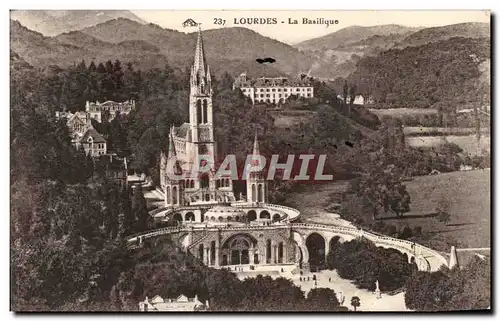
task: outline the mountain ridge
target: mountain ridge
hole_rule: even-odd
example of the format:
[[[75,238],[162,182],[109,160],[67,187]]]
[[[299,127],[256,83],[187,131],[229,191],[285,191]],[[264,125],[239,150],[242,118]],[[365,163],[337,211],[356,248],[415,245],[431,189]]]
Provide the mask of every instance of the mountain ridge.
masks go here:
[[[133,13],[127,10],[10,10],[10,19],[17,20],[23,25],[31,30],[39,32],[46,36],[54,36],[63,33],[82,29],[86,27],[120,17],[122,17],[142,23],[147,23],[145,21]]]

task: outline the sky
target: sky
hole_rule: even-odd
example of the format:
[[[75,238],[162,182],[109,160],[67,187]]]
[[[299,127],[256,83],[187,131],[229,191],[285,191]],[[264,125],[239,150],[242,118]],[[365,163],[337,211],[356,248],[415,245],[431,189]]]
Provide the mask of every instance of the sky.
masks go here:
[[[181,26],[188,17],[201,24],[201,28],[205,30],[226,27],[246,27],[266,36],[289,44],[293,44],[310,39],[323,36],[352,25],[367,26],[394,24],[416,27],[432,27],[467,22],[490,22],[490,11],[462,11],[409,11],[325,11],[319,10],[301,11],[237,10],[192,10],[188,11],[178,10],[149,10],[145,11],[137,10],[131,10],[138,16],[148,22],[154,23],[164,28],[174,29],[185,32],[192,32],[196,29]],[[276,18],[278,24],[236,24],[235,22],[243,21],[251,18]],[[332,24],[328,26],[324,24],[302,24],[303,17],[313,20],[320,18],[327,20],[337,20],[338,24]],[[294,25],[288,23],[289,19],[296,20],[300,23]],[[225,21],[223,26],[215,23]]]

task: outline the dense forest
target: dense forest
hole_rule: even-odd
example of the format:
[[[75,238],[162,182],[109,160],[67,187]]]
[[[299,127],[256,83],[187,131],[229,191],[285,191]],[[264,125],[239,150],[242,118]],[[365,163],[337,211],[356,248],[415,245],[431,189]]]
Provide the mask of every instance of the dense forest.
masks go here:
[[[474,256],[474,258],[465,265],[460,268],[456,267],[450,270],[445,268],[433,273],[421,272],[414,273],[408,280],[406,284],[405,303],[408,308],[417,311],[454,311],[483,310],[491,308],[491,257],[484,257]]]
[[[434,108],[453,109],[460,105],[471,103],[477,103],[484,95],[485,101],[481,103],[489,104],[489,83],[481,84],[478,79],[480,75],[479,65],[490,58],[490,40],[485,38],[474,39],[457,37],[438,42],[401,49],[393,49],[385,51],[374,57],[370,56],[363,57],[357,64],[357,70],[348,77],[348,82],[356,84],[359,93],[372,98],[378,106],[388,108]]]

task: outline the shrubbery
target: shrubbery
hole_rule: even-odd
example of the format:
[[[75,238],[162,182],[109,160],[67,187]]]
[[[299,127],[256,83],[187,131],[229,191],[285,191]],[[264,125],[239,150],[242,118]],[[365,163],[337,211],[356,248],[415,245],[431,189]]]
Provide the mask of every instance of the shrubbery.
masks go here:
[[[328,268],[337,270],[340,277],[351,280],[359,287],[371,290],[375,290],[375,283],[378,279],[381,291],[391,291],[402,287],[416,266],[408,263],[408,257],[394,249],[388,249],[377,247],[374,243],[362,238],[343,243],[337,242],[330,249],[327,259]]]

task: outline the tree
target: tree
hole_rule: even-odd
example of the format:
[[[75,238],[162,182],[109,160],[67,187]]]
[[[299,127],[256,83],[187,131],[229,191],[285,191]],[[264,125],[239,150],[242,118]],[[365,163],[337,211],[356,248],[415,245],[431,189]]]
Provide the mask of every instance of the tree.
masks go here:
[[[450,208],[451,206],[449,200],[445,197],[443,196],[439,199],[438,204],[436,209],[437,215],[438,213],[437,217],[440,222],[444,222],[446,226],[447,225],[451,217]]]
[[[405,226],[399,236],[399,238],[404,239],[410,239],[412,236],[412,229],[410,227],[406,226]]]
[[[351,299],[351,306],[355,307],[354,308],[354,312],[355,311],[358,309],[356,308],[360,306],[360,298],[357,296],[353,296]]]
[[[344,104],[347,104],[347,100],[349,93],[349,87],[346,79],[343,86],[343,96]]]
[[[357,91],[357,89],[356,85],[352,85],[349,90],[350,104],[353,105],[357,94],[356,89]]]
[[[136,231],[143,231],[148,229],[149,219],[150,217],[147,209],[147,205],[146,200],[143,193],[141,185],[137,185],[133,192],[132,207],[132,212],[135,217],[136,223]]]
[[[334,290],[326,288],[314,288],[309,291],[306,301],[317,309],[317,311],[333,311],[337,309],[340,305],[338,299]]]

